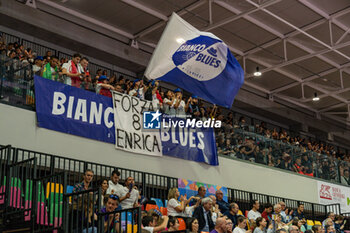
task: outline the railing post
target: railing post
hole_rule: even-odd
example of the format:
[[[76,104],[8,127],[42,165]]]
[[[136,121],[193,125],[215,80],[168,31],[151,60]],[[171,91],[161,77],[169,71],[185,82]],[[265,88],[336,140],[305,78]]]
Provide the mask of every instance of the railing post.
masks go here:
[[[145,197],[148,195],[147,187],[146,182],[146,173],[144,172],[142,172],[142,180],[143,194]]]

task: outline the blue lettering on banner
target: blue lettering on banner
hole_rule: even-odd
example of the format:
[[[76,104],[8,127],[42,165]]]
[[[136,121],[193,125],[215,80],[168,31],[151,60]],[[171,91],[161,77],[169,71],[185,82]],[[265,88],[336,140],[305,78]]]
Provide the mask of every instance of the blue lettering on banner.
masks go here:
[[[98,94],[74,87],[63,84],[36,76],[34,77],[35,85],[36,111],[37,114],[38,126],[44,128],[110,143],[115,143],[114,112],[112,99]],[[167,129],[161,133],[163,151],[163,155],[200,162],[204,162],[211,165],[218,165],[218,160],[214,132],[212,128],[207,129],[203,128],[199,129],[189,128],[190,129],[180,128]]]

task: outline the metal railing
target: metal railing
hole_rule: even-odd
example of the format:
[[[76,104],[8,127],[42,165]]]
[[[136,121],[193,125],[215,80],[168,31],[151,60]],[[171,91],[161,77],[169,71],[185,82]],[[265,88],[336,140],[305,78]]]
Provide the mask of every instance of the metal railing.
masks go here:
[[[218,146],[218,153],[223,156],[231,158],[240,159],[272,167],[279,168],[284,170],[322,179],[329,181],[341,183],[341,177],[345,170],[350,170],[350,163],[336,159],[337,158],[318,153],[308,150],[304,150],[299,146],[286,143],[280,140],[271,139],[259,134],[237,128],[230,131],[231,132],[218,133],[216,134]]]

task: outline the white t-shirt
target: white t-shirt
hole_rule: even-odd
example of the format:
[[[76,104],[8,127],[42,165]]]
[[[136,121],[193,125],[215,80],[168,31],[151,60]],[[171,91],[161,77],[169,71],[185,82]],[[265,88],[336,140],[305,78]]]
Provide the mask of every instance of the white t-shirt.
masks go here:
[[[254,220],[255,221],[258,217],[262,217],[261,216],[260,212],[256,211],[256,212],[252,210],[251,209],[248,213],[248,215],[247,215],[249,220]]]
[[[151,233],[153,233],[154,227],[152,227],[146,226],[148,227],[143,227],[143,229],[149,231]]]
[[[176,110],[176,114],[178,117],[185,118],[186,113],[185,110],[185,105],[186,105],[184,101],[182,100],[181,99],[179,106],[178,104],[178,108]],[[175,103],[176,105],[176,100]]]
[[[181,204],[174,198],[173,198],[169,200],[167,204],[167,212],[168,216],[186,216],[185,214],[181,212],[177,212],[175,208],[179,206],[181,206]]]
[[[136,93],[138,93],[138,97],[143,100],[144,100],[144,94],[143,87],[138,89],[133,89],[129,91],[129,95],[132,96]],[[136,96],[137,98],[137,95]]]
[[[244,229],[240,228],[237,226],[233,231],[233,233],[244,233],[247,231]]]
[[[130,194],[130,197],[124,200],[120,203],[122,208],[122,209],[126,209],[133,208],[135,203],[138,201],[139,196],[139,192],[137,190],[133,189],[132,190]],[[122,196],[124,196],[129,192],[129,188],[125,187],[123,187],[123,191]]]
[[[114,184],[110,179],[108,182],[109,186],[106,192],[106,194],[114,194],[118,196],[120,198],[124,196],[122,196],[124,192],[124,187],[118,183],[116,184]]]
[[[174,103],[171,105],[170,105],[166,103],[171,103],[172,101],[167,98],[165,98],[163,102],[164,109],[164,113],[168,115],[175,115],[176,113],[175,109],[173,108],[174,104]]]

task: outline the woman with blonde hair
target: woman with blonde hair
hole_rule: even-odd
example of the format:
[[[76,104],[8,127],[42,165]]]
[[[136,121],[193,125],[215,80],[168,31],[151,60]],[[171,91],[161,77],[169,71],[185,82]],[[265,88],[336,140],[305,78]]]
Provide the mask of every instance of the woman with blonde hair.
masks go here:
[[[184,212],[187,205],[193,197],[191,197],[188,201],[186,195],[181,195],[181,198],[180,195],[180,193],[176,187],[173,188],[171,188],[168,193],[168,197],[167,210],[168,216],[175,216],[186,217],[186,215]],[[178,201],[178,200],[179,196],[180,198],[180,201]]]

